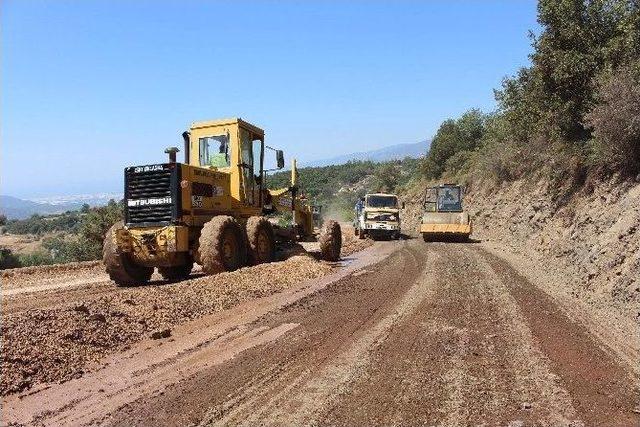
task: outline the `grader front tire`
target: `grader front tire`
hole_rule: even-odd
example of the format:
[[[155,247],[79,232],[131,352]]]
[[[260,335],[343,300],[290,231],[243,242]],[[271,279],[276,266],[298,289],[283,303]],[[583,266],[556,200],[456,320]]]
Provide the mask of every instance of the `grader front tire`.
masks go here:
[[[275,259],[275,236],[272,224],[264,217],[255,216],[248,219],[246,225],[246,230],[248,245],[247,249],[248,253],[248,261],[250,265],[254,265],[271,262]]]
[[[122,220],[113,225],[106,234],[103,245],[103,261],[110,278],[119,286],[124,287],[132,286],[145,283],[149,281],[153,272],[153,267],[146,267],[135,264],[126,253],[120,253],[116,247],[113,237],[117,230],[124,228]]]
[[[206,274],[213,274],[225,271],[233,271],[245,265],[247,255],[245,238],[242,230],[239,224],[233,217],[221,215],[213,218],[204,225],[199,240],[199,260]]]
[[[330,220],[324,226],[320,235],[319,240],[322,259],[329,261],[338,261],[340,258],[340,254],[342,243],[342,237],[340,225],[336,221]]]

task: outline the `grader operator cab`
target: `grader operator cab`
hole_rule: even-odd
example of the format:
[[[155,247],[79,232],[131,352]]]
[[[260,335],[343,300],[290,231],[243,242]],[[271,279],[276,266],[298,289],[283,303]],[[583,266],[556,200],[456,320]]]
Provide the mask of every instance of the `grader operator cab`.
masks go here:
[[[446,184],[429,188],[427,188],[423,202],[424,213],[421,219],[420,231],[425,241],[451,238],[459,240],[467,240],[472,232],[472,224],[470,219],[468,213],[463,210],[463,192],[461,186],[450,184]]]
[[[155,267],[165,279],[172,281],[184,279],[189,275],[196,261],[207,274],[235,270],[247,264],[252,265],[273,261],[275,254],[276,244],[288,240],[315,237],[312,207],[298,193],[296,162],[292,161],[291,186],[281,189],[267,189],[266,150],[275,152],[276,170],[284,167],[283,152],[265,145],[263,130],[239,118],[193,123],[189,131],[183,132],[185,163],[176,163],[177,147],[168,148],[169,163],[126,167],[124,173],[124,221],[113,226],[104,238],[103,260],[111,279],[122,287],[148,282]],[[321,254],[324,259],[334,261],[339,259],[341,247],[341,231],[338,223],[329,220],[319,234]],[[279,227],[271,222],[267,215],[290,212],[292,220],[289,227]]]

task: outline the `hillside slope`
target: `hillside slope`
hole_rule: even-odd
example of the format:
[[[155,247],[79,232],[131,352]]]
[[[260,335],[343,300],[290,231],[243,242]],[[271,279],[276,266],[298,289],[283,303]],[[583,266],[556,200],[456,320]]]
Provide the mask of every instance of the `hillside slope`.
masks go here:
[[[473,216],[477,238],[501,242],[517,252],[537,257],[559,273],[571,277],[571,293],[595,304],[611,304],[640,322],[640,229],[640,184],[629,184],[622,186],[610,181],[600,184],[590,193],[581,193],[564,202],[553,202],[550,196],[551,192],[544,182],[528,184],[524,181],[519,181],[494,191],[478,191],[470,193],[467,202]]]

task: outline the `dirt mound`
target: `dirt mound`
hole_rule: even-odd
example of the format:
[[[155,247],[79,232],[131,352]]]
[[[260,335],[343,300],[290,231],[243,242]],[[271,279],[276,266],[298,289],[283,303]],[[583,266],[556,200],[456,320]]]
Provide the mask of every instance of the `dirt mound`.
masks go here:
[[[93,364],[109,353],[127,348],[131,343],[154,336],[163,336],[173,325],[229,308],[243,301],[272,294],[299,282],[327,274],[332,267],[309,256],[294,256],[286,261],[244,268],[233,272],[198,278],[174,284],[156,285],[126,289],[97,298],[67,302],[52,308],[31,310],[3,316],[1,328],[3,346],[0,391],[3,395],[27,389],[38,383],[68,380],[82,375],[84,371],[92,369]]]

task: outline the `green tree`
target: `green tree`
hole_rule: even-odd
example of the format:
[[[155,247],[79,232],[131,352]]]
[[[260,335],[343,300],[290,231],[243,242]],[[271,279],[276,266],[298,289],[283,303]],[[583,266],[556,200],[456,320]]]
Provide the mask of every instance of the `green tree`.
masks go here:
[[[399,176],[398,171],[395,164],[389,162],[383,164],[379,167],[377,169],[374,176],[375,177],[374,186],[376,191],[383,192],[394,192],[399,182]]]
[[[98,246],[101,248],[104,236],[110,227],[115,223],[123,218],[123,204],[119,203],[114,200],[110,200],[106,206],[94,208],[83,217],[79,229],[79,235],[90,243]]]
[[[625,67],[601,80],[598,93],[599,102],[586,117],[586,122],[593,130],[594,138],[590,143],[591,155],[595,164],[609,171],[619,171],[628,176],[634,176],[640,173],[640,61],[636,71],[631,67]]]
[[[538,4],[538,19],[543,31],[536,37],[532,35],[534,51],[531,56],[532,66],[520,70],[515,77],[504,81],[502,89],[495,94],[502,109],[511,123],[514,137],[521,141],[527,141],[539,134],[553,141],[585,142],[591,133],[584,123],[585,114],[592,109],[595,103],[596,80],[602,73],[617,68],[638,58],[640,54],[640,7],[637,0],[540,0]]]
[[[485,130],[485,124],[488,117],[476,108],[465,113],[458,119],[448,119],[443,122],[432,141],[430,149],[423,163],[423,171],[426,177],[430,179],[436,179],[440,178],[445,170],[448,160],[459,152],[472,152],[480,146]]]

